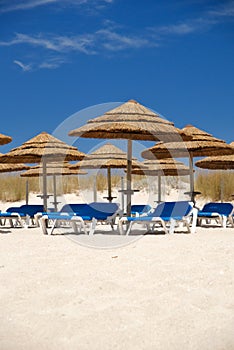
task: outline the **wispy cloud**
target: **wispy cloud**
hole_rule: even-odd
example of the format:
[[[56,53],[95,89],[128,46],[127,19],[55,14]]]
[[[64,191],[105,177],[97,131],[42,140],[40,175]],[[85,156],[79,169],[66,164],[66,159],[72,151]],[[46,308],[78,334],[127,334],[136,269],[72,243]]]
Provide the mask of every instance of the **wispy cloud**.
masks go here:
[[[42,35],[28,35],[21,33],[16,33],[14,38],[8,41],[0,41],[0,46],[10,46],[24,44],[40,47],[48,50],[63,53],[72,52],[80,52],[89,55],[97,54],[103,50],[118,51],[126,49],[146,47],[154,45],[146,38],[141,38],[135,35],[128,35],[122,34],[106,29],[102,29],[95,32],[74,36]]]
[[[42,62],[38,63],[23,64],[24,56],[13,62],[25,71],[29,71],[37,69],[53,69],[57,68],[66,62],[68,57],[71,58],[71,54],[100,55],[116,52],[138,50],[145,48],[150,48],[160,46],[163,41],[166,42],[173,36],[179,37],[186,36],[196,33],[201,33],[224,21],[234,19],[234,1],[225,6],[219,6],[215,8],[210,8],[199,16],[195,18],[188,19],[182,22],[174,23],[162,26],[158,26],[151,28],[143,28],[139,34],[135,29],[127,32],[127,28],[110,21],[106,20],[102,28],[93,32],[71,35],[64,35],[41,33],[32,35],[21,33],[17,33],[10,40],[4,41],[0,41],[0,47],[19,45],[26,45],[38,48],[37,55],[32,52],[33,57],[42,57]],[[38,0],[34,2],[55,2],[60,0]],[[78,0],[79,4],[82,1],[90,2],[92,0]],[[60,56],[55,58],[51,59],[51,55]],[[111,2],[114,0],[105,0],[105,2]],[[73,0],[66,0],[71,3]]]
[[[109,4],[113,2],[115,0],[11,0],[11,2],[8,1],[10,0],[3,0],[1,4],[0,12],[4,13],[5,12],[9,12],[21,10],[29,10],[34,8],[43,6],[56,4],[57,6],[60,5],[63,7],[70,6],[80,6],[85,4],[90,5],[98,5]]]
[[[31,64],[25,64],[22,62],[18,60],[14,60],[13,63],[14,63],[21,68],[24,72],[29,71],[33,70],[32,69],[32,68]]]
[[[166,38],[164,36],[175,35],[181,36],[186,35],[193,33],[200,32],[211,29],[215,25],[216,25],[229,18],[230,19],[234,18],[234,1],[228,3],[211,8],[203,13],[198,17],[188,19],[182,22],[175,23],[163,26],[150,28],[150,30],[157,34],[158,39]]]
[[[53,58],[48,58],[47,60],[41,61],[37,61],[31,62],[26,64],[19,60],[14,60],[13,63],[20,67],[24,72],[35,71],[41,69],[49,69],[49,70],[58,68],[59,67],[66,62],[65,61],[63,58],[55,57]]]

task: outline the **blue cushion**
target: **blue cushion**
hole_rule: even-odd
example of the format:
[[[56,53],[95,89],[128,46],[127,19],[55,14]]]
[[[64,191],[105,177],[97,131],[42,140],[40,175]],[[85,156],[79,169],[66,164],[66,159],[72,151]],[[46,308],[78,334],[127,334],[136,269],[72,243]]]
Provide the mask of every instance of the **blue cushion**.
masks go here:
[[[198,216],[205,216],[205,214],[211,215],[211,213],[218,213],[221,215],[227,216],[231,214],[233,210],[233,205],[230,203],[219,203],[211,202],[206,204],[205,204],[203,208],[198,212]]]

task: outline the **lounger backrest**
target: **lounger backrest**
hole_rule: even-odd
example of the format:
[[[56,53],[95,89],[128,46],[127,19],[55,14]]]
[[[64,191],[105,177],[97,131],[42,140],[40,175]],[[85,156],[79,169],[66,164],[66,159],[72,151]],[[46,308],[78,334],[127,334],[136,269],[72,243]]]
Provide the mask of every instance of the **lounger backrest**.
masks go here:
[[[20,210],[20,207],[9,207],[6,211],[6,212],[11,213],[19,213],[20,212],[19,208]]]
[[[28,215],[33,218],[36,213],[43,212],[43,205],[34,204],[31,204],[27,205],[23,205],[19,208],[19,212],[26,214],[24,215]]]
[[[90,213],[86,214],[97,219],[98,220],[104,220],[108,217],[114,215],[119,209],[119,204],[117,203],[109,203],[97,202],[93,202],[89,204],[89,212]]]
[[[164,202],[159,204],[154,211],[154,212],[150,214],[150,216],[161,217],[175,217],[177,216],[182,217],[188,215],[192,209],[192,206],[190,202],[186,201],[179,201],[175,202]]]
[[[113,203],[94,202],[87,204],[70,204],[64,205],[60,212],[73,213],[74,213],[79,216],[84,216],[101,220],[105,220],[108,216],[112,216],[119,208],[119,204]]]
[[[151,206],[149,205],[139,204],[137,205],[132,205],[131,208],[131,214],[135,214],[137,213],[141,214],[149,212],[151,210]]]
[[[68,213],[74,213],[81,216],[83,215],[87,215],[87,212],[89,208],[89,206],[88,204],[80,203],[78,204],[67,204],[62,207],[61,212]]]
[[[219,203],[212,202],[205,204],[201,211],[203,212],[214,213],[218,213],[221,215],[227,215],[227,216],[231,214],[233,210],[233,205],[230,203]]]

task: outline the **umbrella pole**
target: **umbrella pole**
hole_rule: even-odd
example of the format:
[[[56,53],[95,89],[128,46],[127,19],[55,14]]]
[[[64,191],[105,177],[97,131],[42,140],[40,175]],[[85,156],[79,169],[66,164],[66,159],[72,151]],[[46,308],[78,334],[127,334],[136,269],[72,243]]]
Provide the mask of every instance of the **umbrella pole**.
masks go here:
[[[56,180],[56,176],[54,173],[53,178],[53,184],[54,200],[54,209],[56,213],[57,211],[57,191]]]
[[[124,210],[124,178],[122,175],[121,180],[121,205],[123,212]]]
[[[189,165],[190,181],[190,186],[191,198],[192,202],[194,198],[193,199],[194,185],[194,180],[193,165],[193,158],[191,154],[189,157]]]
[[[161,175],[158,175],[158,203],[161,203]]]
[[[220,200],[223,204],[224,194],[224,180],[222,175],[224,174],[221,174],[220,189]]]
[[[43,203],[44,211],[47,212],[47,179],[46,162],[46,158],[44,157],[42,157],[43,171]]]
[[[97,192],[96,181],[96,177],[94,177],[93,188],[93,201],[96,202],[97,202]]]
[[[111,189],[111,168],[108,167],[107,172],[108,188],[108,198],[107,198],[110,203],[112,201],[112,197],[110,196],[112,196]]]
[[[29,183],[27,179],[26,181],[26,205],[28,205],[29,201]]]
[[[128,140],[128,144],[127,159],[127,216],[130,216],[131,214],[131,196],[132,192],[131,187],[131,180],[132,162],[132,140]]]

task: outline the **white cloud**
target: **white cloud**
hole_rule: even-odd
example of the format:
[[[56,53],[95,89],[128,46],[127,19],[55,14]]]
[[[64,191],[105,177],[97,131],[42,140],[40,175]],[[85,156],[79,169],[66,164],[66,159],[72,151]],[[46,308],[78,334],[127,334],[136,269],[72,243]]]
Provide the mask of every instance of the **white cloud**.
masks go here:
[[[22,70],[26,72],[26,71],[30,71],[32,70],[32,66],[29,64],[27,65],[18,60],[15,60],[12,62],[19,66]]]
[[[114,0],[12,0],[9,6],[9,1],[4,0],[6,1],[2,1],[0,12],[4,13],[5,12],[9,12],[21,10],[27,10],[42,6],[51,5],[56,4],[57,6],[60,5],[64,7],[67,6],[80,6],[85,4],[89,5],[90,4],[96,6],[94,5],[105,4],[109,4],[113,3]]]
[[[89,33],[81,35],[71,36],[62,36],[54,35],[56,36],[48,35],[29,35],[21,33],[17,33],[14,38],[8,41],[0,41],[0,46],[10,46],[24,44],[40,47],[47,50],[61,53],[76,52],[80,52],[89,55],[97,54],[103,51],[103,47],[108,51],[118,51],[126,49],[137,49],[156,45],[146,38],[141,38],[135,35],[125,35],[106,29],[102,29],[94,33]]]
[[[233,17],[234,15],[234,2],[232,1],[226,4],[220,5],[220,6],[213,9],[209,11],[208,10],[208,15],[214,17]]]

